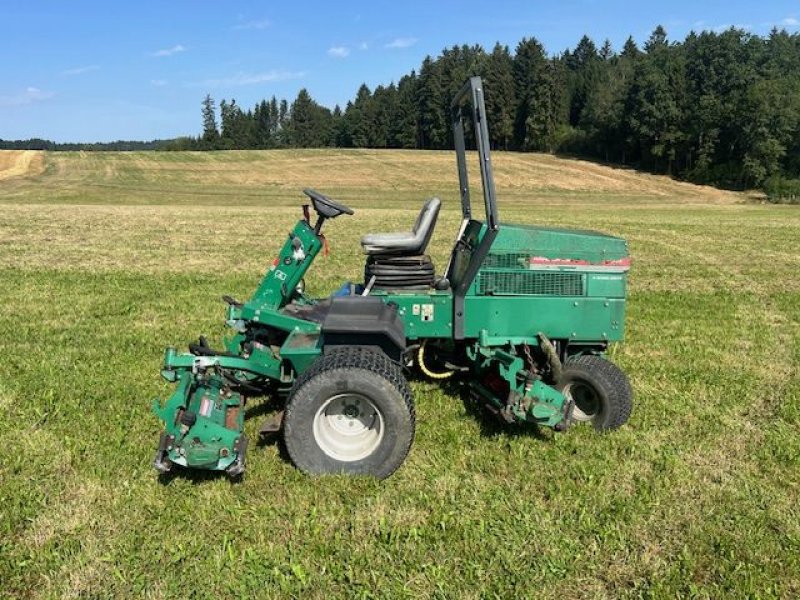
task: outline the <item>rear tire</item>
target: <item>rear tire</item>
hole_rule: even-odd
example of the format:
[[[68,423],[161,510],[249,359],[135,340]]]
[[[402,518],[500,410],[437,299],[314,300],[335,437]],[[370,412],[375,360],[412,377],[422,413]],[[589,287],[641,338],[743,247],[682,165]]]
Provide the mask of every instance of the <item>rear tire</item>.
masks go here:
[[[341,473],[370,475],[382,479],[391,475],[405,460],[415,435],[415,414],[411,392],[400,368],[384,354],[368,348],[341,347],[322,355],[298,378],[289,394],[283,424],[285,445],[291,459],[297,468],[309,474]]]
[[[598,430],[608,430],[618,428],[628,421],[633,408],[633,395],[631,386],[625,373],[611,362],[598,356],[584,355],[569,358],[565,363],[557,388],[575,402],[572,414],[573,421],[590,423]]]

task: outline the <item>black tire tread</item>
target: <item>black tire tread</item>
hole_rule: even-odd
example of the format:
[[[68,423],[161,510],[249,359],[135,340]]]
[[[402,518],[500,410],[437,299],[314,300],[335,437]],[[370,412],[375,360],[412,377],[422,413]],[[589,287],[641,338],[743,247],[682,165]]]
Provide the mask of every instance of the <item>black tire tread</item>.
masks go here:
[[[293,400],[295,393],[299,390],[310,380],[324,372],[345,369],[356,369],[363,370],[379,375],[389,382],[401,395],[408,413],[412,430],[409,441],[402,456],[407,456],[415,437],[416,414],[411,390],[400,366],[383,353],[371,348],[354,346],[343,346],[328,350],[322,355],[305,371],[297,378],[289,392],[285,410],[284,421],[288,421],[292,419]],[[290,457],[294,463],[298,465],[298,458],[292,455],[291,448],[287,447]],[[401,462],[382,477],[388,477],[400,466]]]
[[[595,355],[581,355],[568,358],[564,365],[565,372],[571,367],[576,367],[589,373],[600,381],[606,390],[612,391],[608,395],[609,401],[612,405],[610,409],[611,419],[599,429],[605,430],[616,429],[620,427],[628,421],[632,413],[633,405],[633,392],[629,380],[623,371],[611,361]]]

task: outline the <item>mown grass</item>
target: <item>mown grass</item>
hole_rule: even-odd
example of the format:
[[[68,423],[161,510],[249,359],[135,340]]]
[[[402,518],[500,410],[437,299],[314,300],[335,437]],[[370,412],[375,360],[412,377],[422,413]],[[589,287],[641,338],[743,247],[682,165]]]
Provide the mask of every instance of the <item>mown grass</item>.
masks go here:
[[[287,462],[278,443],[253,446],[243,483],[202,474],[159,481],[149,465],[160,428],[149,410],[150,399],[170,391],[157,375],[164,345],[223,333],[221,294],[248,295],[298,212],[299,193],[287,187],[286,196],[246,197],[251,184],[225,181],[223,199],[191,204],[178,181],[163,182],[158,202],[145,202],[141,191],[122,175],[127,155],[93,155],[91,168],[79,176],[68,168],[55,175],[51,155],[45,175],[0,184],[0,354],[0,446],[7,452],[0,464],[0,595],[12,597],[533,597],[552,598],[797,597],[800,593],[800,375],[800,282],[797,277],[800,216],[796,208],[745,204],[702,205],[703,191],[671,196],[632,188],[623,194],[555,189],[548,195],[500,186],[501,217],[505,220],[596,228],[629,238],[635,265],[631,275],[627,341],[613,350],[613,358],[630,374],[637,402],[630,424],[607,436],[577,427],[564,434],[498,426],[465,401],[458,387],[413,381],[418,418],[417,438],[405,466],[386,482],[338,477],[306,478]],[[418,182],[397,180],[388,189],[373,187],[388,163],[409,157],[376,153],[358,164],[369,183],[353,192],[357,214],[328,223],[332,256],[319,259],[307,281],[313,293],[324,294],[362,271],[357,239],[364,231],[393,229],[409,221],[423,196],[439,193],[447,202],[434,238],[433,257],[442,266],[458,222],[452,183],[420,191]],[[259,163],[246,154],[218,158],[243,170]],[[245,429],[255,440],[262,410],[254,403]],[[104,196],[90,183],[97,178],[112,182],[121,192]],[[435,184],[422,159],[415,171]],[[146,182],[159,177],[142,167]],[[105,161],[118,165],[103,176]],[[192,162],[178,153],[168,160]]]

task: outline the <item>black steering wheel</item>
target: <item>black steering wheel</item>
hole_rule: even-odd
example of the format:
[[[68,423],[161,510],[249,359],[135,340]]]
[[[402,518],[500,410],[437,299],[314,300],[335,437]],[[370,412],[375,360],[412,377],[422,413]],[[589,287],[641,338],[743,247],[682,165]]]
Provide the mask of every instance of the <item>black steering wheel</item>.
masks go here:
[[[319,215],[325,218],[334,218],[342,214],[353,215],[354,211],[348,207],[335,201],[328,197],[310,188],[302,190],[311,200],[315,210]]]

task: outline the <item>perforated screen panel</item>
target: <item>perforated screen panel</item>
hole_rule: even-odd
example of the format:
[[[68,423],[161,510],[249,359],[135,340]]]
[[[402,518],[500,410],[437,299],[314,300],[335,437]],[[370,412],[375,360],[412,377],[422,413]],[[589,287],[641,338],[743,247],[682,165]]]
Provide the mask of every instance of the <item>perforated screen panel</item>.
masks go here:
[[[559,296],[583,296],[585,292],[585,275],[580,273],[558,272],[516,271],[505,271],[483,270],[479,273],[478,286],[478,294],[485,295],[536,295]]]

